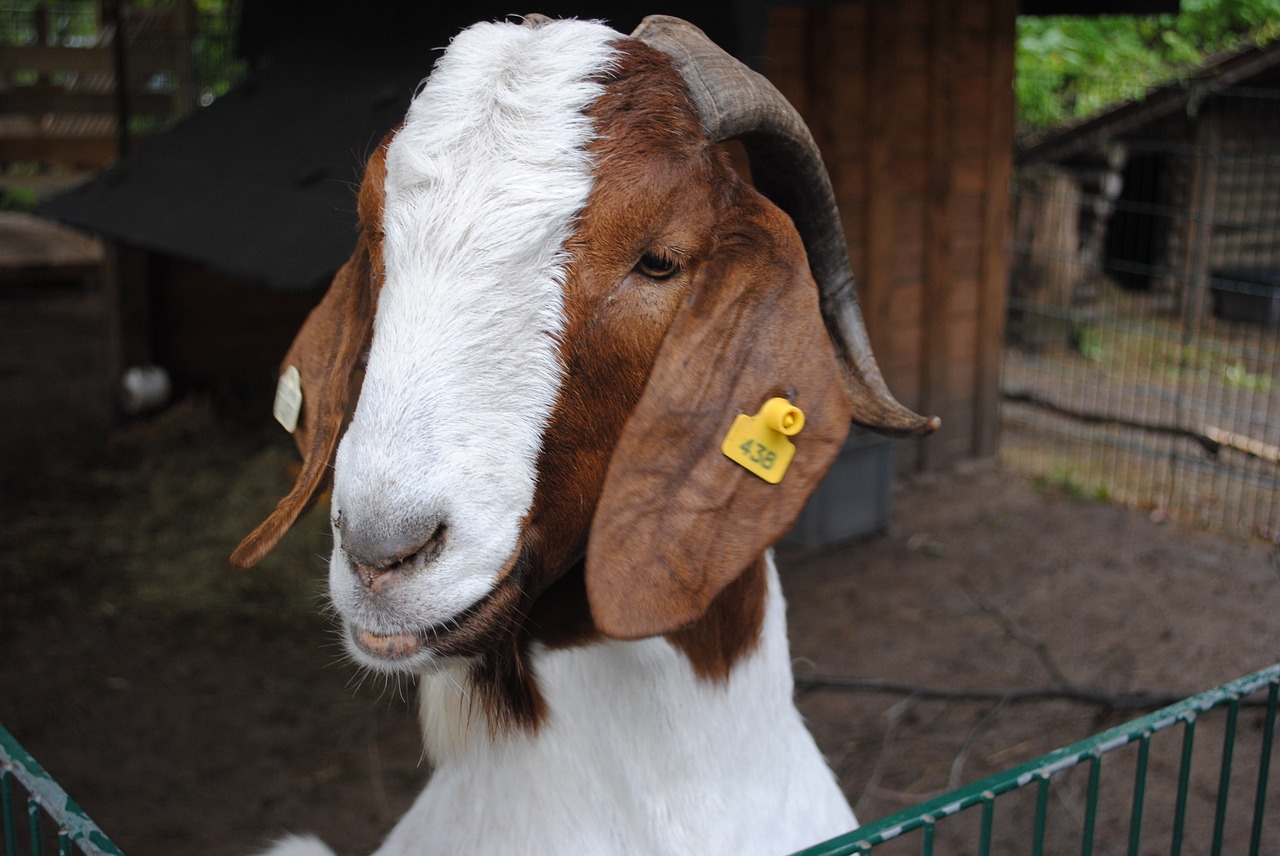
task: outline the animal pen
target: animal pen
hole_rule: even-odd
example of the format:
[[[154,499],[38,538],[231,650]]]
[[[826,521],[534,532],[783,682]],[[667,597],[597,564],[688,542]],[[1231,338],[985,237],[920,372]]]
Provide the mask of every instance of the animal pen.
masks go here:
[[[800,856],[847,856],[871,853],[975,853],[979,854],[1108,853],[1202,853],[1268,853],[1280,845],[1278,818],[1266,812],[1280,690],[1280,664],[1276,664],[950,793],[863,826],[843,836],[805,849]],[[6,730],[0,728],[0,783],[6,855],[80,852],[92,856],[118,856],[121,852]],[[26,800],[25,823],[14,804]]]
[[[1015,189],[1008,346],[1004,360],[1001,454],[1007,465],[1082,496],[1119,501],[1238,536],[1280,539],[1280,340],[1280,91],[1274,85],[1280,49],[1252,49],[1208,70],[1207,76],[1168,85],[1076,128],[1045,137],[1022,152]]]

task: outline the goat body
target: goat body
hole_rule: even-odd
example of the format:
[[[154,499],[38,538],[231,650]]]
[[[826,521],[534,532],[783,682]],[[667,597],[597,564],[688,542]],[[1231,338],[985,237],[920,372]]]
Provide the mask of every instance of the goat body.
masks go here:
[[[273,545],[315,494],[333,462],[331,592],[352,656],[370,669],[419,675],[425,748],[436,768],[428,786],[380,850],[384,856],[490,850],[526,853],[788,852],[853,827],[853,816],[794,706],[783,600],[769,547],[792,521],[839,449],[852,418],[889,433],[933,428],[890,398],[868,352],[848,280],[816,282],[792,219],[736,175],[710,131],[701,75],[683,68],[689,44],[698,64],[737,66],[683,21],[649,19],[649,39],[629,39],[599,24],[574,21],[476,25],[457,37],[419,93],[404,123],[371,157],[360,192],[360,245],[285,357],[302,376],[304,410],[295,436],[306,460],[295,489],[234,556],[249,565]],[[718,451],[731,420],[783,396],[807,414],[795,457],[782,483],[768,485]],[[329,852],[313,839],[290,839],[274,855]],[[777,124],[768,98],[763,124]]]

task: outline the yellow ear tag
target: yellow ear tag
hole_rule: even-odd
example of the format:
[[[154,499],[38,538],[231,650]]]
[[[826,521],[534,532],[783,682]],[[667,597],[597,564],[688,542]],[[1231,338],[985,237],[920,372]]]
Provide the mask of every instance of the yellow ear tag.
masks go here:
[[[803,412],[784,398],[775,397],[767,400],[756,415],[741,414],[737,416],[722,444],[722,451],[729,458],[769,483],[776,484],[781,481],[795,453],[795,445],[787,438],[795,435],[803,428],[805,420]]]
[[[295,366],[289,365],[279,378],[273,408],[273,414],[277,421],[291,434],[295,432],[302,405],[303,397],[299,370]]]

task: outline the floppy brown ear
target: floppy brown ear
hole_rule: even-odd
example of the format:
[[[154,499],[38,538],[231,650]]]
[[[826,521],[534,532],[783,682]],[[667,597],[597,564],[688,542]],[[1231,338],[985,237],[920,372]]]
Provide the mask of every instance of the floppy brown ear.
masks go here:
[[[820,313],[817,289],[799,238],[787,217],[752,193],[744,207],[744,224],[697,270],[690,295],[667,332],[646,387],[613,453],[589,539],[585,579],[594,623],[612,638],[638,638],[670,633],[699,619],[715,597],[789,528],[839,451],[850,426],[851,411],[834,352]],[[773,396],[785,397],[805,413],[805,428],[794,439],[796,454],[781,483],[769,484],[722,454],[721,445],[737,414],[754,413]]]
[[[301,381],[302,409],[294,435],[304,462],[292,490],[279,502],[273,513],[242,541],[231,556],[232,563],[245,568],[253,566],[274,547],[293,524],[308,509],[326,481],[342,430],[355,403],[353,378],[372,332],[372,300],[369,253],[366,239],[362,236],[355,253],[337,273],[327,293],[307,318],[282,362],[282,373],[291,366],[297,369]]]
[[[281,367],[282,374],[292,366],[298,370],[301,386],[302,406],[294,436],[304,463],[290,493],[283,498],[269,517],[239,544],[230,561],[243,568],[251,567],[270,551],[313,502],[329,476],[334,455],[345,426],[355,406],[358,387],[355,376],[371,339],[378,278],[374,273],[381,257],[379,240],[386,173],[386,148],[398,129],[391,130],[368,158],[357,202],[362,231],[353,254],[339,270],[324,297],[307,318],[286,355]]]

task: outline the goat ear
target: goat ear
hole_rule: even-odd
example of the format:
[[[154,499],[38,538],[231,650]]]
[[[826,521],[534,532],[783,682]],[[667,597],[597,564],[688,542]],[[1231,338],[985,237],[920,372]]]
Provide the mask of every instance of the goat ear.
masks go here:
[[[290,493],[281,500],[272,514],[241,542],[231,556],[232,563],[245,568],[253,566],[274,547],[293,524],[308,509],[326,481],[338,442],[355,401],[353,377],[371,336],[373,297],[369,279],[370,263],[367,241],[362,235],[355,254],[340,269],[323,299],[311,312],[286,355],[282,369],[296,368],[300,377],[303,409],[293,435],[303,458],[302,468]]]
[[[608,470],[589,539],[585,579],[593,620],[601,632],[613,638],[639,638],[672,632],[697,621],[720,592],[787,531],[835,457],[849,429],[851,412],[834,351],[820,315],[818,292],[799,238],[787,217],[749,190],[742,224],[696,272],[689,296],[669,328],[640,401],[624,428]],[[804,429],[793,438],[797,451],[780,484],[770,484],[727,458],[720,448],[737,414],[755,414],[767,399],[784,396],[805,413]]]

